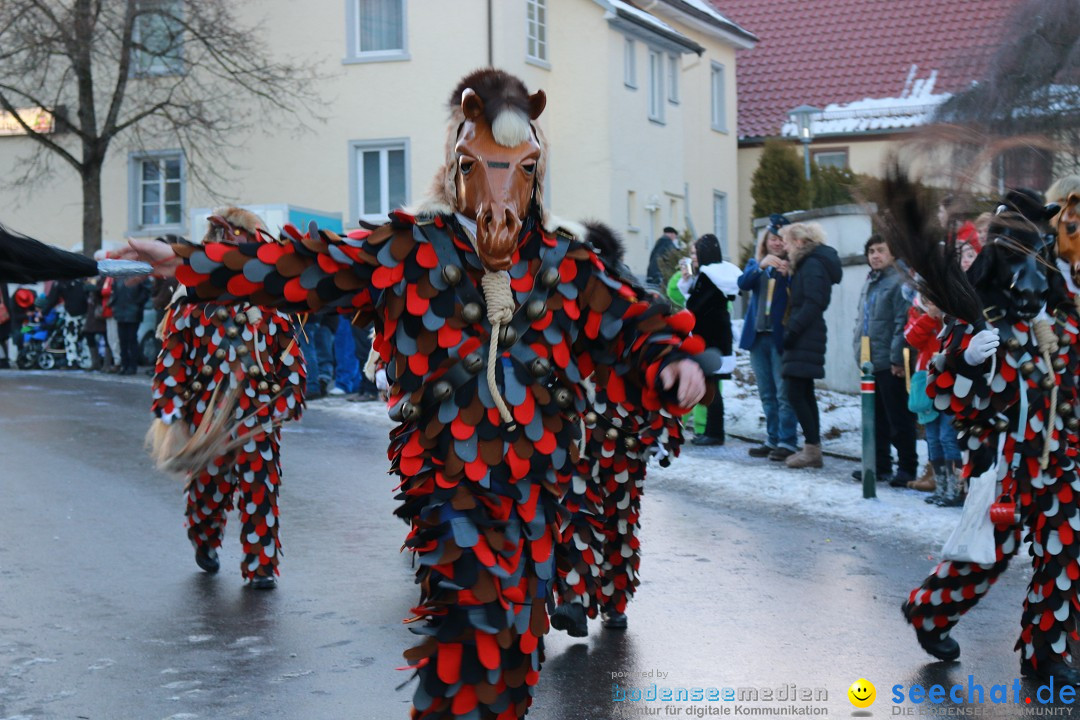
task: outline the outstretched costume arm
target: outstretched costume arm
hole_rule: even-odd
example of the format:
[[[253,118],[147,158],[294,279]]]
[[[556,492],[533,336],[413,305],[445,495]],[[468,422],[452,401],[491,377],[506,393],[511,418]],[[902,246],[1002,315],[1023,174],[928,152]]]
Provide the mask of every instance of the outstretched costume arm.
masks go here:
[[[674,313],[666,303],[653,301],[640,289],[608,273],[602,261],[583,244],[570,247],[559,269],[561,279],[574,285],[578,291],[577,297],[563,299],[563,309],[573,323],[573,349],[576,360],[584,376],[595,370],[598,383],[605,386],[611,400],[617,403],[627,401],[625,382],[641,387],[641,408],[650,411],[665,409],[674,414],[685,414],[690,408],[681,405],[673,392],[665,388],[660,375],[665,368],[682,360],[695,359],[706,351],[702,338],[690,335],[695,322],[693,314],[685,310]],[[710,399],[714,387],[710,384],[705,401]],[[561,365],[557,346],[555,362]]]
[[[227,302],[246,300],[254,304],[296,313],[335,310],[350,317],[355,324],[362,326],[373,321],[373,295],[402,279],[404,264],[387,267],[379,261],[379,253],[395,253],[392,241],[396,220],[373,231],[357,231],[346,237],[314,228],[303,234],[290,225],[283,229],[280,243],[211,244],[201,245],[179,243],[173,248],[184,263],[176,269],[176,278],[189,289],[189,299],[203,301],[212,300]]]

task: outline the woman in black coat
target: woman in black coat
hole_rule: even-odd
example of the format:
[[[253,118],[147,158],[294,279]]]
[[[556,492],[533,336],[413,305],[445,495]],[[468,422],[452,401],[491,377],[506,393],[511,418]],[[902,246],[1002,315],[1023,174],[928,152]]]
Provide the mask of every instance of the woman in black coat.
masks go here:
[[[803,449],[786,459],[786,465],[793,468],[822,467],[820,440],[820,423],[813,381],[824,377],[827,332],[824,314],[831,301],[831,287],[842,279],[842,269],[837,251],[827,245],[824,230],[816,223],[796,223],[780,229],[792,271],[783,345],[782,374],[786,380],[790,402],[803,430],[805,441]]]
[[[698,239],[693,247],[691,257],[697,272],[687,294],[686,308],[695,314],[696,320],[693,332],[704,340],[708,347],[718,349],[723,356],[731,356],[733,341],[730,316],[728,308],[729,298],[710,277],[711,273],[719,269],[723,259],[719,241],[714,234],[705,234]],[[704,434],[695,436],[691,442],[697,445],[723,445],[725,441],[724,412],[722,393],[718,390],[713,401],[709,406]]]

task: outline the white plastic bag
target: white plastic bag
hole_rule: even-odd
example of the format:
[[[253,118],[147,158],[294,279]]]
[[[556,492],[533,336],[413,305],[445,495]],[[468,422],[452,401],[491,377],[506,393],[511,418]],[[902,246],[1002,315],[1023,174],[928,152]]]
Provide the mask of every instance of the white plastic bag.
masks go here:
[[[985,564],[993,564],[997,560],[994,533],[994,526],[990,518],[989,511],[999,494],[999,469],[1004,467],[1003,449],[1005,435],[1001,434],[998,451],[994,465],[978,476],[971,478],[959,523],[943,546],[942,557],[947,560]]]

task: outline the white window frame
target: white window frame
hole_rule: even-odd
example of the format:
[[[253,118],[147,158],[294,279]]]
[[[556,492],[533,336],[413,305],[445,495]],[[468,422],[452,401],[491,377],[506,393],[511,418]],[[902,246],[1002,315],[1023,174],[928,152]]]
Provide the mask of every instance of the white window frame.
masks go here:
[[[550,70],[549,43],[551,35],[548,23],[548,5],[547,0],[525,0],[526,10],[526,62],[545,68]],[[543,29],[543,39],[539,38]]]
[[[342,63],[349,64],[380,62],[408,61],[411,57],[408,48],[408,0],[396,0],[401,4],[402,26],[402,37],[401,48],[395,49],[363,51],[360,47],[361,38],[360,25],[360,0],[345,0],[346,6],[346,19],[347,39],[346,56]]]
[[[713,195],[713,215],[714,233],[718,239],[721,247],[726,254],[727,248],[728,226],[729,213],[728,202],[728,194],[718,190],[714,190]]]
[[[135,48],[141,41],[141,21],[148,21],[157,16],[144,14],[136,16],[132,28],[132,47],[129,70],[130,77],[161,77],[183,75],[185,71],[183,28],[178,28],[181,35],[178,48],[174,48],[175,54],[171,56],[155,55]],[[165,6],[169,7],[166,11],[179,18],[177,22],[183,22],[184,4],[179,0],[160,0],[154,3],[139,3],[145,6]],[[147,60],[141,59],[145,55]]]
[[[384,222],[388,213],[398,208],[389,205],[388,150],[404,150],[404,197],[402,205],[407,205],[410,201],[411,175],[410,138],[388,138],[375,140],[353,140],[348,142],[349,158],[350,223],[360,219],[373,222]],[[380,151],[380,210],[375,213],[363,213],[363,168],[360,158],[361,152]]]
[[[636,67],[637,43],[633,38],[627,37],[624,43],[624,85],[628,88],[637,90],[638,86]]]
[[[840,169],[849,169],[849,153],[847,148],[833,148],[829,149],[814,150],[811,154],[811,159],[814,164],[819,167],[834,167]],[[821,157],[831,157],[834,156],[843,157],[843,162],[838,165],[833,163],[823,164],[819,161]]]
[[[662,126],[665,122],[664,59],[666,53],[657,49],[649,48],[649,120]]]
[[[726,95],[726,85],[725,68],[723,64],[712,61],[711,66],[710,80],[711,100],[710,104],[711,118],[711,127],[715,132],[728,133]]]
[[[679,77],[681,65],[678,55],[673,54],[668,54],[668,91],[667,96],[669,104],[679,105]]]
[[[186,187],[187,183],[185,158],[182,151],[178,149],[156,151],[134,152],[129,155],[128,212],[129,210],[128,234],[137,236],[158,235],[167,233],[184,234],[187,209]],[[142,167],[145,162],[156,162],[162,166],[162,178],[160,182],[159,207],[161,219],[165,218],[165,185],[168,181],[164,179],[164,162],[171,159],[179,160],[180,172],[179,180],[180,204],[179,222],[173,223],[142,224],[143,194]]]

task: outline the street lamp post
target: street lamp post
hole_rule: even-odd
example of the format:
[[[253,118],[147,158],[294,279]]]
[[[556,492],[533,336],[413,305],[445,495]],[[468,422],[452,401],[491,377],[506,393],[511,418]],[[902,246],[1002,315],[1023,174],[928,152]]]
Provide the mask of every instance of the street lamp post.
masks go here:
[[[805,178],[808,183],[811,178],[810,151],[809,147],[813,137],[812,118],[823,111],[819,108],[808,105],[802,105],[788,112],[788,117],[796,124],[800,141],[803,145],[804,151],[804,162]]]

